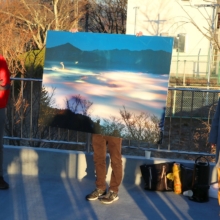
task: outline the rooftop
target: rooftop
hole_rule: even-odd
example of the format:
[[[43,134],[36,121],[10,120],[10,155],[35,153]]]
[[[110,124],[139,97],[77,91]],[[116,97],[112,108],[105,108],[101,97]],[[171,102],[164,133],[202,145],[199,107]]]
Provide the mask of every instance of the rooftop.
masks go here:
[[[119,220],[136,219],[140,220],[149,219],[191,219],[196,220],[215,219],[219,218],[219,207],[217,199],[211,197],[208,202],[202,203],[193,202],[183,195],[177,195],[172,192],[157,192],[144,190],[140,179],[139,169],[138,165],[147,162],[146,159],[139,157],[138,162],[133,158],[123,158],[124,170],[124,175],[119,194],[120,199],[109,205],[102,204],[98,201],[89,202],[85,200],[85,196],[95,188],[91,154],[80,152],[59,151],[44,149],[36,149],[20,147],[5,146],[5,178],[10,185],[9,190],[0,190],[1,197],[0,204],[1,208],[0,219],[5,220],[70,220],[75,220],[90,219],[95,220],[112,219]],[[131,168],[135,161],[136,161],[135,168]],[[109,177],[107,173],[107,182]],[[133,181],[130,180],[133,176]]]

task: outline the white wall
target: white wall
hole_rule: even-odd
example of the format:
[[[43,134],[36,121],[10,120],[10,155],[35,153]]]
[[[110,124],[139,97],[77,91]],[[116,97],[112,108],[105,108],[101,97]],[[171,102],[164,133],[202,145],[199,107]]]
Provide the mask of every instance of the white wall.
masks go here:
[[[44,175],[48,176],[53,175],[64,178],[75,178],[81,180],[84,178],[92,178],[95,180],[94,166],[93,157],[93,153],[88,153],[77,151],[63,150],[43,148],[39,148],[16,146],[4,146],[4,173],[10,175],[30,175],[39,176]],[[127,155],[122,157],[123,171],[123,183],[132,183],[136,185],[140,185],[143,180],[141,176],[140,165],[145,164],[149,164],[160,163],[168,161],[173,161],[172,159],[158,158],[154,158],[146,159],[145,157],[135,156],[129,156]],[[216,167],[214,163],[210,163],[210,183],[216,182],[217,174]],[[110,159],[107,155],[107,170],[106,181],[109,182],[110,181],[111,173]],[[194,161],[180,160],[175,160],[175,162],[179,162],[186,166],[193,167],[194,165]]]
[[[171,36],[176,36],[181,33],[186,34],[186,49],[184,53],[177,53],[176,49],[173,50],[173,55],[172,59],[173,67],[172,67],[175,72],[175,60],[177,60],[177,55],[179,60],[192,60],[197,61],[199,52],[200,50],[200,61],[207,62],[208,55],[210,42],[205,37],[191,22],[195,22],[204,33],[207,34],[207,30],[212,19],[213,7],[197,7],[194,5],[208,4],[212,3],[199,0],[188,1],[176,0],[128,0],[127,21],[126,33],[132,35],[140,31],[142,31],[144,35],[159,35],[162,33],[167,33]],[[135,7],[139,7],[136,10],[136,28],[135,25]],[[160,16],[160,20],[162,20],[158,26],[158,15]],[[206,68],[206,65],[203,66]],[[192,66],[188,68],[192,68]]]

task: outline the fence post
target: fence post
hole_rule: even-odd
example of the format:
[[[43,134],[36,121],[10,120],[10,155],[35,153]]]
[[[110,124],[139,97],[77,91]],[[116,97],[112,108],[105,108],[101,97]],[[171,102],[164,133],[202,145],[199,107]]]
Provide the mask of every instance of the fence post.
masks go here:
[[[185,70],[186,60],[184,60],[184,71],[183,75],[184,73],[183,78],[183,86],[185,86]]]
[[[85,138],[87,138],[86,145],[86,152],[89,153],[90,151],[91,137],[91,133],[87,133],[87,137]]]
[[[175,111],[176,105],[175,107],[176,99],[176,90],[174,90],[173,101],[174,99],[173,104],[172,113],[173,117],[175,115]],[[176,86],[175,87],[176,89]]]

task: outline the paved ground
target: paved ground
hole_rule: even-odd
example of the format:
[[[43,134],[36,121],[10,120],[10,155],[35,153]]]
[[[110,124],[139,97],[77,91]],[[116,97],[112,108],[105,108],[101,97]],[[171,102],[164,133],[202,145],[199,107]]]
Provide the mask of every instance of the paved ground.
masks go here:
[[[203,203],[197,203],[190,200],[182,195],[176,195],[172,192],[152,192],[143,190],[142,188],[134,185],[121,185],[119,195],[120,199],[112,204],[108,205],[101,204],[98,200],[91,202],[85,201],[85,195],[94,189],[94,180],[85,178],[81,181],[75,179],[61,178],[51,176],[32,176],[11,175],[4,177],[10,183],[10,190],[0,190],[0,220],[88,220],[128,220],[132,219],[139,220],[151,219],[153,220],[166,219],[173,220],[177,219],[210,220],[220,219],[220,208],[218,205],[217,199],[211,198],[209,202]]]

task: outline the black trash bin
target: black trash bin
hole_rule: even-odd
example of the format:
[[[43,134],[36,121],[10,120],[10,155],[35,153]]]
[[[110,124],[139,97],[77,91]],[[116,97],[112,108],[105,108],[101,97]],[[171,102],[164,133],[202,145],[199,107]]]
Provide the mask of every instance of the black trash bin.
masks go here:
[[[192,189],[193,195],[188,199],[198,202],[205,202],[209,201],[209,196],[210,180],[209,182],[210,167],[209,162],[207,158],[203,156],[200,156],[195,160],[193,176]],[[205,159],[205,162],[199,160],[203,159],[201,158]]]

